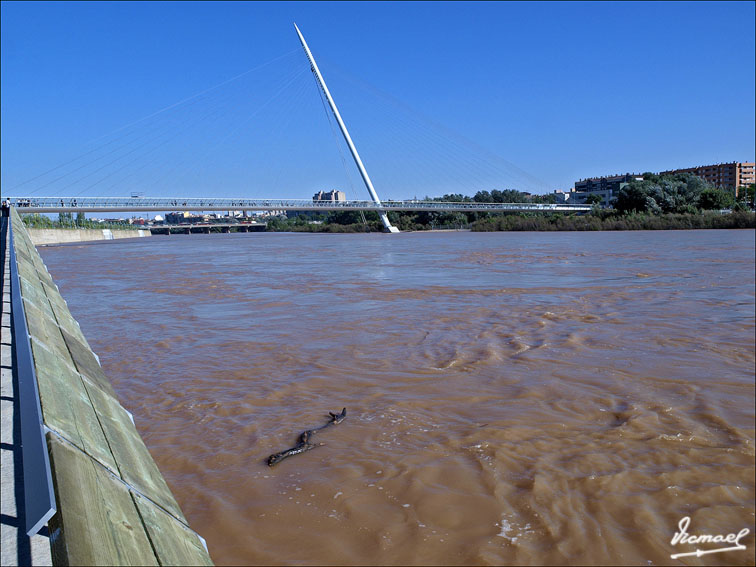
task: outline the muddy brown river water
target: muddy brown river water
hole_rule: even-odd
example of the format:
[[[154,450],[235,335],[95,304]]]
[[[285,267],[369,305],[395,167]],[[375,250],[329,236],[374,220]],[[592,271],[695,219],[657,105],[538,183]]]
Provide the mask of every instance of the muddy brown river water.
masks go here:
[[[146,442],[193,528],[205,537],[216,564],[522,564],[745,565],[754,563],[754,329],[754,231],[691,231],[566,233],[232,234],[155,236],[150,239],[40,248],[41,255]],[[683,517],[690,517],[689,535],[750,532],[739,541],[748,549],[672,559],[670,555],[718,546],[670,542]],[[348,408],[345,421],[318,434],[324,445],[268,468],[266,457],[294,445],[300,432],[325,424],[328,412]]]

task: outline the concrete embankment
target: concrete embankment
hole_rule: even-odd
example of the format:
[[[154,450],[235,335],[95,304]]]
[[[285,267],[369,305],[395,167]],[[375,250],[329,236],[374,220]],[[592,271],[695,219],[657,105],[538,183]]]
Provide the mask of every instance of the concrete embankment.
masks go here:
[[[42,245],[105,240],[145,237],[151,236],[150,230],[89,229],[44,228],[25,228],[32,242],[35,246]]]
[[[17,212],[11,208],[13,244],[23,309],[29,337],[25,347],[31,351],[34,371],[18,377],[19,381],[36,380],[41,410],[41,429],[50,459],[56,511],[47,525],[50,536],[53,565],[212,565],[202,537],[192,530],[137,430],[131,414],[122,407],[110,383],[47,270]]]

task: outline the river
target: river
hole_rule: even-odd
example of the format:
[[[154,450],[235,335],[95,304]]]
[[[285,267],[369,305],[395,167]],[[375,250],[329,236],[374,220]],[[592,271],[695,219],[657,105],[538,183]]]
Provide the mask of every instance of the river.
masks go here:
[[[754,330],[754,230],[653,231],[652,232],[324,234],[267,233],[155,236],[147,239],[39,248],[43,259],[166,478],[192,527],[205,537],[216,564],[522,564],[754,564]],[[683,517],[690,517],[689,534],[730,534],[749,528],[742,550],[671,560],[671,554],[695,551],[697,545],[670,542]],[[324,445],[268,468],[267,456],[294,445],[300,432],[326,424],[328,412],[345,408],[348,418],[316,436]]]

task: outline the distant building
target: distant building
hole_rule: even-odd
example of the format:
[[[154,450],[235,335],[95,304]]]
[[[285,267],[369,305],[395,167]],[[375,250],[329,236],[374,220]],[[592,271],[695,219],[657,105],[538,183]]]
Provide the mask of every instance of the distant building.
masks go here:
[[[691,168],[678,169],[660,172],[660,175],[664,175],[680,173],[691,173],[718,187],[734,189],[737,197],[740,189],[756,182],[754,171],[754,162],[733,162],[721,164],[699,166]]]
[[[627,174],[609,176],[597,177],[583,179],[575,183],[574,189],[570,193],[569,198],[569,202],[577,204],[584,203],[588,196],[594,194],[598,195],[602,197],[604,206],[610,206],[612,200],[616,197],[620,190],[632,180],[643,180],[642,174],[626,173]]]
[[[169,224],[177,224],[189,221],[185,220],[192,216],[187,212],[170,212],[165,215],[164,223]]]
[[[342,191],[337,190],[327,191],[329,192],[320,191],[313,196],[313,201],[320,201],[339,202],[346,201],[346,194]]]
[[[623,184],[628,183],[632,180],[643,180],[642,174],[635,174],[627,173],[623,175],[619,175],[598,177],[584,179],[576,182],[574,188],[575,192],[591,192],[611,191],[618,192]]]
[[[570,194],[571,193],[560,190],[554,190],[553,193],[555,196],[556,203],[564,203],[568,202]]]

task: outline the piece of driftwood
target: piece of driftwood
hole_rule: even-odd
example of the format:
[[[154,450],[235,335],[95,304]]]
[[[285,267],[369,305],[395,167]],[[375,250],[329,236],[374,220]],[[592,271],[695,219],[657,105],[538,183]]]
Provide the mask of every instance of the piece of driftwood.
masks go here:
[[[270,455],[267,460],[268,466],[272,466],[289,457],[295,455],[305,452],[323,444],[313,442],[313,438],[316,433],[328,427],[339,423],[345,419],[346,415],[346,408],[343,408],[340,414],[329,412],[330,418],[329,422],[318,428],[304,431],[299,437],[297,445],[289,449]]]

